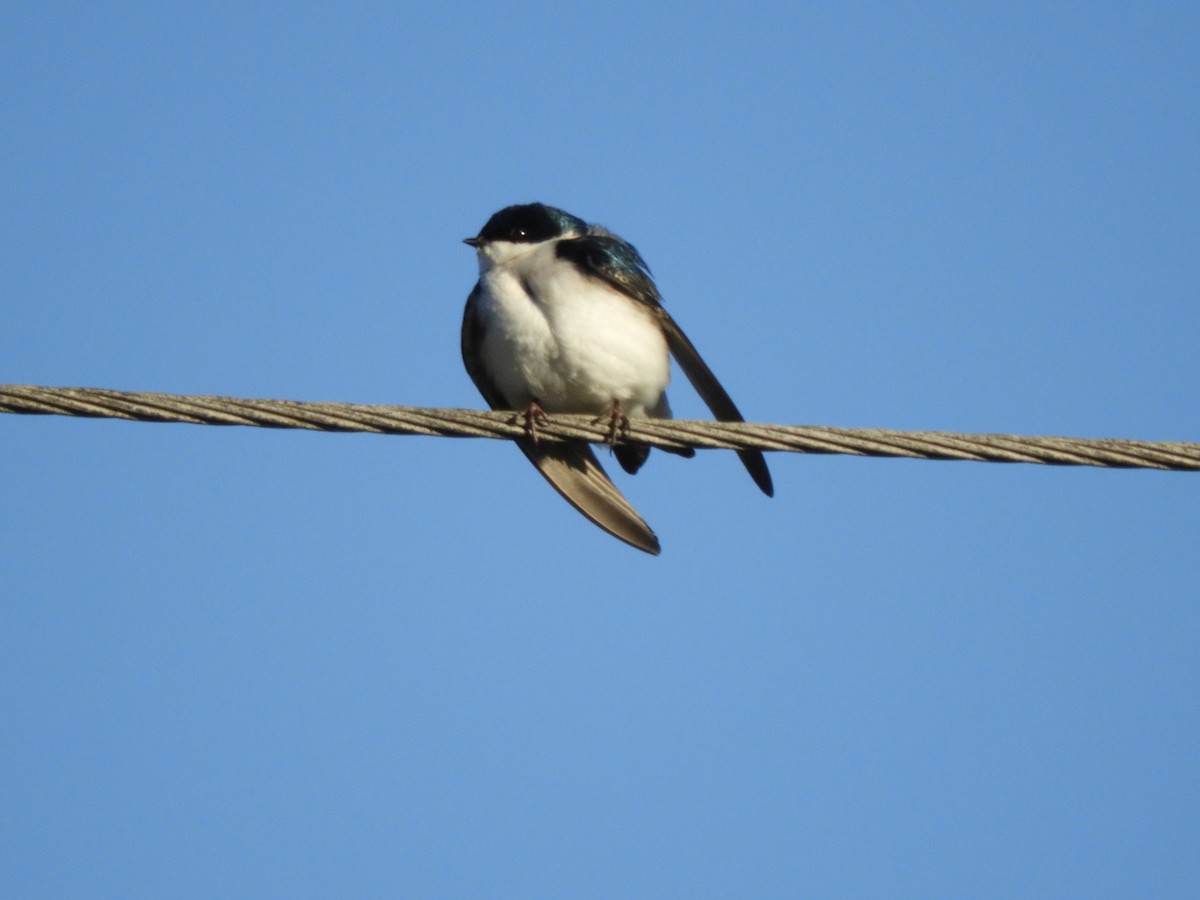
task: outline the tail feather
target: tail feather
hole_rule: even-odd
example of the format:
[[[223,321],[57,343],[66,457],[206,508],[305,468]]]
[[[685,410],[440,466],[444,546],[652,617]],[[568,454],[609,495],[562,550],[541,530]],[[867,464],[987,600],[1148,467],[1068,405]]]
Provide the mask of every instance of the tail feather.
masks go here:
[[[517,442],[524,453],[553,487],[584,516],[615,537],[650,554],[658,555],[662,549],[655,534],[607,476],[589,444],[582,442],[536,444],[526,439]]]

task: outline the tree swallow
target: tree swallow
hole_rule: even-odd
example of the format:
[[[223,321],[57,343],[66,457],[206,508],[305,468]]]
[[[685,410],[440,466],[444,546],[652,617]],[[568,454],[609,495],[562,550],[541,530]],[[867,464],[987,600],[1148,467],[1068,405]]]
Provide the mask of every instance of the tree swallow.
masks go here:
[[[583,515],[619,539],[651,554],[659,554],[660,544],[651,529],[609,479],[587,442],[538,442],[535,423],[546,414],[583,413],[610,418],[614,454],[624,470],[634,474],[647,459],[650,447],[615,443],[619,424],[628,424],[628,417],[672,417],[665,392],[669,379],[670,351],[718,421],[744,421],[742,415],[692,344],[664,307],[646,263],[631,244],[564,211],[539,203],[508,206],[491,216],[477,236],[464,241],[476,249],[480,276],[467,301],[462,328],[462,353],[466,370],[492,410],[512,410],[525,417],[528,435],[516,443],[553,487]],[[753,480],[766,495],[773,496],[772,480],[761,451],[737,452]]]

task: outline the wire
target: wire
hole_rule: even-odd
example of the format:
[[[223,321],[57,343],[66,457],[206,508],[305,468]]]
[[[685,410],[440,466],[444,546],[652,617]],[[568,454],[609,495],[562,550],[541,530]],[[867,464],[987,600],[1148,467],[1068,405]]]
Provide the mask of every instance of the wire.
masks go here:
[[[944,459],[1200,471],[1200,443],[981,434],[635,418],[621,440],[663,448],[731,449],[929,459]],[[524,423],[510,412],[254,399],[0,384],[0,412],[111,418],[139,421],[303,429],[322,431],[511,439],[526,435]],[[609,426],[607,415],[599,422],[586,415],[554,415],[538,429],[538,439],[606,442]]]

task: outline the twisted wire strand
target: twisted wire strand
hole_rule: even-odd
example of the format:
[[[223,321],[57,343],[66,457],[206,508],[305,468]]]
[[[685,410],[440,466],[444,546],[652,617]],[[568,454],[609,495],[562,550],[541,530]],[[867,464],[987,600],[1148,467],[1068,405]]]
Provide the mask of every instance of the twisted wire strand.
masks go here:
[[[1200,470],[1200,443],[983,434],[634,418],[622,440],[663,448],[732,449],[948,460],[963,460],[1193,471]],[[141,421],[455,437],[516,438],[526,435],[523,420],[509,412],[258,399],[0,384],[0,412],[112,418]],[[539,440],[583,439],[600,444],[608,438],[608,416],[599,421],[583,415],[554,415],[538,429]]]

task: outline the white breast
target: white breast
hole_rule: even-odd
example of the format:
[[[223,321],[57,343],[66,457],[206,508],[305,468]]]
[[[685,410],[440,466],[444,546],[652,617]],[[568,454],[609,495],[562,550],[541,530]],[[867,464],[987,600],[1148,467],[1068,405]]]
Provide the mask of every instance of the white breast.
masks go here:
[[[485,322],[482,363],[512,408],[522,408],[534,399],[548,412],[604,413],[616,399],[628,415],[670,416],[664,392],[669,380],[669,356],[665,339],[651,312],[619,292],[579,273],[574,266],[556,258],[553,241],[482,272],[479,311]]]

